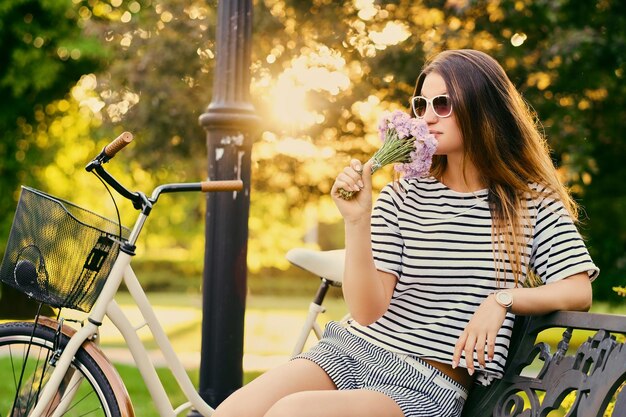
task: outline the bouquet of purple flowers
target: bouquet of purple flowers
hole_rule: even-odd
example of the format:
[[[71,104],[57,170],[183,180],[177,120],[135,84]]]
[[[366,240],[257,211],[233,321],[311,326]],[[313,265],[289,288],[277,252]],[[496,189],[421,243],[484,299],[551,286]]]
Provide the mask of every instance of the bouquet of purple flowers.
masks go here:
[[[421,119],[417,119],[402,111],[397,110],[382,118],[378,128],[381,139],[382,145],[372,158],[372,174],[382,167],[392,163],[396,163],[395,170],[403,174],[405,178],[416,178],[425,176],[429,173],[432,159],[438,143],[434,135],[430,134],[426,122]],[[343,199],[350,200],[356,192],[340,189],[339,193]]]

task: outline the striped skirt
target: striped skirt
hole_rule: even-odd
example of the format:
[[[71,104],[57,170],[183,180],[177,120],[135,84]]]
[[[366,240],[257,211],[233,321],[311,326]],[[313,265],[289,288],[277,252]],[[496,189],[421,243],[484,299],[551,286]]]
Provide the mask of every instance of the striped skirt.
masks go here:
[[[339,390],[365,389],[383,393],[393,399],[399,406],[406,417],[453,417],[460,416],[467,393],[465,388],[440,371],[418,358],[406,355],[400,355],[374,345],[351,333],[336,322],[330,322],[326,327],[323,338],[307,352],[301,354],[295,357],[311,360],[321,367],[329,376]]]

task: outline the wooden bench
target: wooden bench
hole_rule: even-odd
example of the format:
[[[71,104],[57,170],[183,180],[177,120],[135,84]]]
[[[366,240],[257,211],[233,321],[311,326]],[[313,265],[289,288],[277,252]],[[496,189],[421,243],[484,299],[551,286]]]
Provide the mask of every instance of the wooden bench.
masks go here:
[[[545,316],[517,317],[515,324],[504,377],[487,387],[477,386],[472,390],[464,408],[462,417],[547,417],[552,410],[558,409],[565,397],[572,392],[576,392],[573,404],[569,409],[568,417],[626,417],[626,388],[622,389],[616,397],[613,412],[606,414],[605,410],[618,389],[624,385],[626,380],[626,347],[623,339],[626,334],[626,316],[572,312],[557,312]],[[546,343],[537,341],[538,334],[548,328],[563,328],[563,336],[553,354]],[[595,332],[573,352],[567,352],[574,331],[591,330]],[[541,370],[533,376],[526,375],[525,368],[538,359],[543,362]]]

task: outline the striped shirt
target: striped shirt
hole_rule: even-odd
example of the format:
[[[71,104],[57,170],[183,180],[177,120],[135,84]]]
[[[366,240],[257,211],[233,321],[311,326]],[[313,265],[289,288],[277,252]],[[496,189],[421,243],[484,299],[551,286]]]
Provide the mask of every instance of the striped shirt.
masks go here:
[[[388,310],[379,320],[368,326],[362,326],[354,321],[349,322],[348,330],[370,342],[395,352],[451,364],[455,344],[477,308],[488,295],[498,288],[496,278],[498,274],[494,258],[492,239],[492,219],[487,201],[488,189],[470,193],[455,192],[432,177],[400,181],[401,192],[390,183],[383,190],[374,207],[372,217],[372,244],[375,262],[378,269],[395,275],[398,279]],[[585,270],[593,280],[599,271],[591,259],[584,243],[562,202],[549,197],[529,198],[525,199],[528,209],[529,223],[524,229],[526,245],[522,245],[523,255],[532,271],[545,283],[551,283]],[[502,377],[515,316],[508,312],[496,339],[494,361],[487,362],[485,370],[480,370],[475,353],[473,360],[478,382],[487,385],[495,378]],[[506,270],[500,265],[499,287],[510,288],[514,285],[513,274],[507,261]],[[459,366],[467,367],[464,355]],[[522,281],[526,276],[526,266],[523,266]],[[543,188],[533,184],[534,189],[541,192]]]

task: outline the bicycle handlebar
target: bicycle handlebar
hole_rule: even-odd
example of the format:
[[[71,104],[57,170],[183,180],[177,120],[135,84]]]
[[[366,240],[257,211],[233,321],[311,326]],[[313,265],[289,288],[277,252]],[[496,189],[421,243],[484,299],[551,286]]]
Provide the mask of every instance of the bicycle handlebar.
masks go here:
[[[239,191],[243,190],[243,182],[240,180],[220,180],[218,181],[201,181],[201,192],[229,191]]]
[[[161,185],[155,188],[149,201],[155,203],[161,194],[168,193],[183,192],[194,191],[209,192],[232,191],[239,191],[243,190],[243,182],[240,180],[209,180],[195,183],[173,183]]]
[[[115,189],[119,194],[132,202],[135,208],[141,210],[147,214],[160,195],[164,193],[191,191],[214,192],[227,191],[241,191],[244,189],[242,180],[210,180],[194,183],[170,184],[163,184],[154,189],[152,194],[152,198],[148,198],[144,193],[131,191],[124,186],[105,170],[104,165],[121,150],[133,141],[133,135],[129,132],[124,132],[106,146],[105,146],[98,156],[91,161],[86,167],[87,172],[95,171],[100,178]]]
[[[133,139],[133,135],[129,132],[123,132],[103,149],[104,154],[109,158],[113,158],[116,154],[118,152],[129,144]]]

